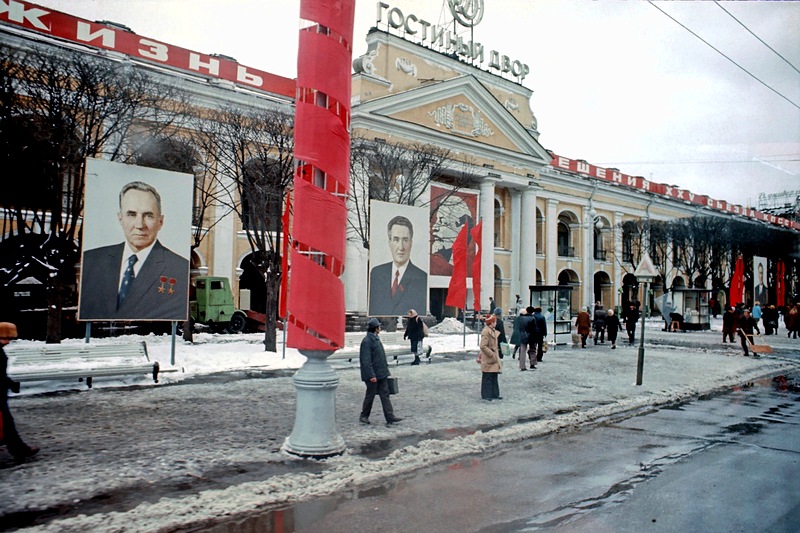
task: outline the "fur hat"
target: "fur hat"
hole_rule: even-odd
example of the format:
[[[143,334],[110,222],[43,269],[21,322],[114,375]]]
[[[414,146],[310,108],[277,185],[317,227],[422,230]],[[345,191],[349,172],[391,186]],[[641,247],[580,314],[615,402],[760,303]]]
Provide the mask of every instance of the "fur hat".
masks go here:
[[[0,322],[0,338],[4,338],[11,339],[17,338],[18,334],[16,325],[10,322]]]
[[[370,329],[374,329],[380,327],[381,323],[380,322],[377,318],[370,318],[367,324],[369,330]]]
[[[413,317],[417,316],[418,313],[413,309],[409,309],[408,314],[407,316],[410,317],[414,318]]]
[[[489,315],[485,318],[485,322],[487,326],[488,325],[496,323],[497,317],[496,319],[496,315],[492,314],[493,315]]]

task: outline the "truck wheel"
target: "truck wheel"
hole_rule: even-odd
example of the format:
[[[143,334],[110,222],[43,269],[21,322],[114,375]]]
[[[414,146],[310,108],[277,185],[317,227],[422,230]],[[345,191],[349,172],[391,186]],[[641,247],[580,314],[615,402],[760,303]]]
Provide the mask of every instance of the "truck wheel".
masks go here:
[[[231,318],[226,330],[230,333],[239,333],[243,331],[245,327],[246,323],[245,317],[240,314],[234,314]]]

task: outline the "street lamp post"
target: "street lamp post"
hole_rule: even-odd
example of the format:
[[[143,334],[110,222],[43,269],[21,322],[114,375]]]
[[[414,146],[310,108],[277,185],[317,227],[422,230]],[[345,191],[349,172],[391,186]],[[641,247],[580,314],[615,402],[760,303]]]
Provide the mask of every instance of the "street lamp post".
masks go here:
[[[637,279],[644,283],[644,308],[642,316],[642,321],[640,337],[640,343],[638,353],[637,363],[636,386],[642,385],[643,379],[644,359],[645,347],[644,349],[645,323],[648,313],[649,291],[650,283],[656,279],[658,273],[648,253],[645,252],[634,273]]]

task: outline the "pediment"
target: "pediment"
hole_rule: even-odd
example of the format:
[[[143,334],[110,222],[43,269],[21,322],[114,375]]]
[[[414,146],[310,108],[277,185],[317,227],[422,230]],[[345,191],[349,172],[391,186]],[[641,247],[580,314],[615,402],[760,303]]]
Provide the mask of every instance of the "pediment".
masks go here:
[[[371,115],[375,117],[384,117],[394,122],[421,127],[446,135],[526,155],[548,163],[551,157],[527,129],[516,119],[511,110],[502,103],[474,77],[467,75],[440,82],[431,82],[414,89],[376,99],[357,106],[353,111],[354,115]]]

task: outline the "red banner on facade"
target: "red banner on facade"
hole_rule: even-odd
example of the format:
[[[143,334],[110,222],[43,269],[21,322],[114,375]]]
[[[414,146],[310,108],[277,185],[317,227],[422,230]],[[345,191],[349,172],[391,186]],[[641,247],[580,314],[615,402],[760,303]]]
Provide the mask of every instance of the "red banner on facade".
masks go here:
[[[471,231],[472,238],[476,245],[475,258],[473,262],[473,267],[472,274],[474,299],[473,306],[475,312],[480,312],[481,308],[481,282],[482,260],[482,219]]]
[[[460,309],[464,309],[466,305],[467,288],[466,286],[467,264],[467,224],[465,223],[462,227],[455,240],[452,247],[452,255],[453,269],[448,288],[448,292],[445,305],[455,307]]]

